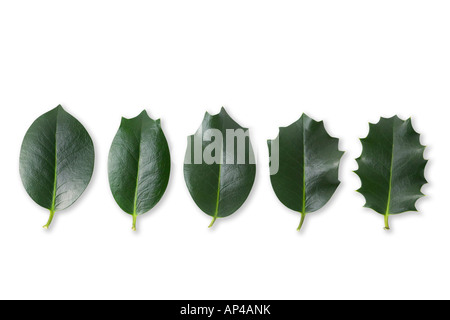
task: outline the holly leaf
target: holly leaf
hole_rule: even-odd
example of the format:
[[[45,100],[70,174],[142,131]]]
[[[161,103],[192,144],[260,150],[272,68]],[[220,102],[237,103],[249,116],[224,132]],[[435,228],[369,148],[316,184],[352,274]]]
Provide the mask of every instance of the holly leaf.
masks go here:
[[[80,122],[68,113],[60,106],[59,106],[40,117],[33,123],[27,132],[22,144],[20,156],[20,173],[23,184],[27,192],[36,203],[50,211],[50,217],[44,228],[48,228],[52,222],[55,212],[68,208],[80,197],[90,182],[94,166],[94,147],[91,138],[86,130]]]
[[[253,186],[256,170],[255,159],[247,128],[243,128],[228,115],[223,107],[218,115],[206,114],[200,127],[194,135],[188,137],[188,145],[186,153],[184,168],[184,174],[187,187],[193,199],[200,209],[213,218],[209,227],[212,227],[217,219],[226,217],[232,214],[240,208],[246,200]]]
[[[318,210],[324,206],[330,199],[339,185],[338,174],[339,163],[344,152],[338,150],[339,140],[328,135],[323,123],[312,120],[304,113],[299,120],[288,126],[280,128],[278,137],[273,140],[268,140],[271,170],[271,183],[277,197],[286,207],[301,214],[301,221],[297,230],[301,229],[307,214]]]
[[[152,120],[144,110],[140,115],[132,119],[123,118],[119,129],[114,139],[109,153],[108,168],[110,188],[117,203],[121,209],[133,217],[132,228],[135,232],[137,216],[146,213],[156,205],[162,197],[167,187],[169,179],[171,162],[168,144],[160,124],[160,120]]]
[[[389,216],[409,211],[417,211],[415,204],[418,199],[423,196],[421,188],[427,182],[424,176],[424,171],[427,161],[423,156],[425,147],[420,144],[420,135],[412,128],[411,119],[405,121],[395,116],[391,118],[381,118],[377,124],[369,124],[370,129],[367,137],[361,140],[363,149],[361,156],[357,159],[358,169],[355,173],[361,178],[361,187],[358,191],[366,198],[365,206],[385,216],[385,229],[389,231]]]

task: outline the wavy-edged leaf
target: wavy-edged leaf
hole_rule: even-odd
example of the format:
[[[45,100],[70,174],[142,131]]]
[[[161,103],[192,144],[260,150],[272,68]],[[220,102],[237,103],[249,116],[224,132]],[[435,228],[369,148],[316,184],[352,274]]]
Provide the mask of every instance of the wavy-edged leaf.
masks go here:
[[[252,188],[254,182],[256,171],[255,159],[247,128],[243,128],[228,115],[223,107],[218,115],[206,114],[200,127],[194,135],[188,137],[188,146],[185,159],[184,172],[186,184],[193,199],[202,211],[213,217],[210,228],[218,218],[227,217],[239,209],[246,200]]]
[[[95,155],[93,143],[88,133],[81,123],[59,106],[40,117],[33,123],[27,132],[23,141],[20,156],[20,173],[24,187],[30,196],[36,203],[50,211],[50,217],[44,228],[48,228],[52,222],[55,212],[65,209],[73,204],[81,195],[89,184],[93,172]]]
[[[415,204],[418,199],[423,196],[421,189],[426,182],[424,171],[427,161],[423,156],[425,147],[420,144],[420,136],[412,127],[411,118],[405,121],[395,116],[391,118],[381,118],[377,124],[369,124],[370,129],[367,137],[361,140],[363,149],[361,156],[357,159],[358,169],[355,173],[361,178],[361,187],[358,191],[366,198],[365,206],[385,216],[385,229],[389,230],[389,215],[411,211],[417,211]]]
[[[110,187],[115,200],[122,210],[133,216],[133,230],[136,230],[136,222],[137,216],[146,213],[156,205],[162,197],[167,187],[169,181],[171,160],[168,144],[160,124],[160,120],[152,120],[144,110],[140,115],[132,119],[123,118],[119,129],[114,139],[110,150],[108,167]]]
[[[338,179],[338,171],[340,160],[344,152],[338,150],[339,139],[329,136],[322,121],[317,122],[303,114],[299,120],[286,127],[280,127],[278,138],[268,141],[269,152],[271,161],[271,183],[277,197],[285,206],[301,214],[301,220],[298,230],[302,227],[306,214],[319,210],[329,201],[340,183]]]

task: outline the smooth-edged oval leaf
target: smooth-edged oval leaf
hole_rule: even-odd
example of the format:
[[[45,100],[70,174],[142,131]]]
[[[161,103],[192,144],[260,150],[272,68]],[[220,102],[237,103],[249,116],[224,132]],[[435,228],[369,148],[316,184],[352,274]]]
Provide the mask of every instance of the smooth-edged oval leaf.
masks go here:
[[[213,217],[210,228],[218,218],[222,218],[231,215],[241,207],[247,198],[252,188],[255,179],[256,169],[255,159],[247,128],[243,128],[228,115],[223,107],[218,115],[212,115],[206,113],[201,126],[194,135],[188,137],[188,145],[186,153],[184,168],[184,174],[187,187],[193,199],[202,211]]]
[[[280,127],[278,138],[268,141],[271,171],[271,183],[277,197],[285,206],[301,214],[301,220],[298,230],[302,227],[306,214],[316,211],[323,207],[330,199],[339,185],[338,173],[340,160],[344,152],[338,150],[339,140],[330,136],[327,132],[322,121],[317,122],[303,114],[299,120],[286,127]]]
[[[136,231],[136,222],[137,216],[146,213],[156,205],[162,197],[167,187],[169,181],[171,160],[168,144],[160,124],[160,120],[152,120],[145,110],[140,115],[132,119],[123,118],[119,129],[114,139],[110,150],[108,167],[110,188],[117,203],[123,211],[133,216],[133,224],[132,229]]]
[[[73,204],[81,195],[89,184],[93,172],[95,156],[93,142],[87,131],[80,122],[68,113],[60,106],[59,106],[40,117],[33,123],[27,132],[23,141],[20,156],[20,173],[24,187],[32,199],[41,206],[50,210],[50,218],[44,228],[49,228],[55,212],[65,209]]]
[[[418,199],[423,196],[421,189],[426,182],[424,171],[427,161],[423,156],[425,147],[420,144],[420,136],[412,127],[411,118],[405,121],[395,116],[391,118],[381,118],[377,124],[369,124],[369,135],[361,141],[363,149],[361,156],[357,159],[358,169],[355,173],[361,178],[361,187],[358,191],[366,198],[365,206],[385,216],[385,229],[389,231],[389,215],[410,211],[417,211],[415,204]]]

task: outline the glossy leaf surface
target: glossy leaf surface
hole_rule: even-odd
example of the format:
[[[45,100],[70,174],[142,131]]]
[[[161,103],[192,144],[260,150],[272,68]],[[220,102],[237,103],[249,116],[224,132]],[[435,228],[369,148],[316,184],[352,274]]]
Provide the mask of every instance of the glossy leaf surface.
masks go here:
[[[160,124],[160,120],[152,120],[144,110],[138,117],[131,119],[123,118],[119,129],[114,139],[110,150],[108,167],[110,187],[115,200],[123,211],[133,216],[133,230],[136,230],[136,218],[152,209],[162,197],[167,187],[169,181],[171,160],[168,144]]]
[[[32,199],[41,206],[50,210],[50,219],[44,228],[48,228],[56,211],[60,211],[72,205],[81,195],[88,185],[92,176],[94,165],[94,148],[93,143],[88,133],[81,123],[68,113],[60,106],[54,109],[38,118],[28,130],[23,141],[20,156],[20,173],[24,187]]]
[[[404,121],[395,116],[389,119],[383,118],[376,124],[369,124],[370,128],[368,136],[361,140],[363,150],[361,156],[357,159],[358,167],[356,174],[361,178],[361,187],[358,191],[366,198],[365,206],[385,216],[385,228],[389,230],[389,215],[410,211],[417,211],[415,204],[418,199],[423,196],[421,188],[426,182],[424,171],[427,161],[423,156],[425,147],[420,144],[420,135],[412,128],[411,119]]]
[[[338,168],[343,152],[338,149],[338,139],[329,136],[322,122],[317,122],[303,114],[299,120],[287,127],[281,127],[277,138],[268,142],[271,164],[271,180],[272,186],[279,200],[287,207],[301,214],[301,220],[298,230],[302,227],[306,214],[320,209],[329,201],[340,183],[338,179]]]
[[[255,159],[249,136],[248,129],[243,128],[228,115],[223,107],[218,115],[212,115],[206,113],[201,126],[193,136],[188,137],[188,146],[185,159],[184,172],[186,184],[193,199],[202,211],[213,217],[210,228],[217,219],[229,216],[239,209],[246,200],[253,186],[256,170]]]

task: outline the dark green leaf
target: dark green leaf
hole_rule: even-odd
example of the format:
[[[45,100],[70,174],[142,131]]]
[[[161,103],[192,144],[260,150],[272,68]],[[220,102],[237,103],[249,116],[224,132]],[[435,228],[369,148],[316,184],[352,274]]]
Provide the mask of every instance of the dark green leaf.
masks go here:
[[[112,144],[109,155],[109,163],[108,167],[110,187],[115,200],[123,211],[133,216],[133,230],[136,230],[136,216],[146,213],[156,205],[162,197],[168,185],[171,161],[168,145],[160,124],[160,120],[152,120],[144,110],[138,117],[131,119],[122,118],[121,124]]]
[[[199,208],[207,214],[213,217],[211,228],[217,218],[227,217],[240,208],[247,198],[253,186],[256,170],[254,155],[249,136],[248,129],[240,127],[226,112],[223,107],[220,113],[213,116],[206,113],[201,126],[193,136],[188,137],[188,146],[186,154],[184,169],[185,180],[190,193]],[[234,135],[240,136],[237,139]]]
[[[60,211],[72,205],[81,195],[89,184],[93,172],[94,162],[94,149],[92,141],[88,133],[81,123],[68,113],[60,106],[54,109],[38,118],[29,129],[23,141],[20,157],[20,173],[25,189],[33,200],[41,206],[50,210],[50,218],[44,228],[48,228],[52,221],[55,212]]]
[[[317,122],[303,114],[301,118],[289,126],[280,128],[279,136],[274,140],[268,142],[271,165],[271,182],[278,199],[287,207],[301,214],[301,220],[298,230],[302,227],[306,214],[319,210],[329,201],[339,184],[338,175],[339,162],[343,154],[338,148],[339,139],[330,137],[326,131],[323,122]]]
[[[361,155],[357,160],[359,168],[355,173],[361,178],[361,187],[358,191],[366,198],[366,206],[385,216],[385,228],[389,230],[389,215],[410,211],[417,211],[415,203],[423,194],[420,189],[426,182],[424,171],[427,162],[423,156],[425,147],[420,144],[420,135],[414,131],[410,119],[404,121],[395,116],[389,119],[383,118],[376,124],[369,124],[370,128],[368,136],[361,140],[363,150]]]

